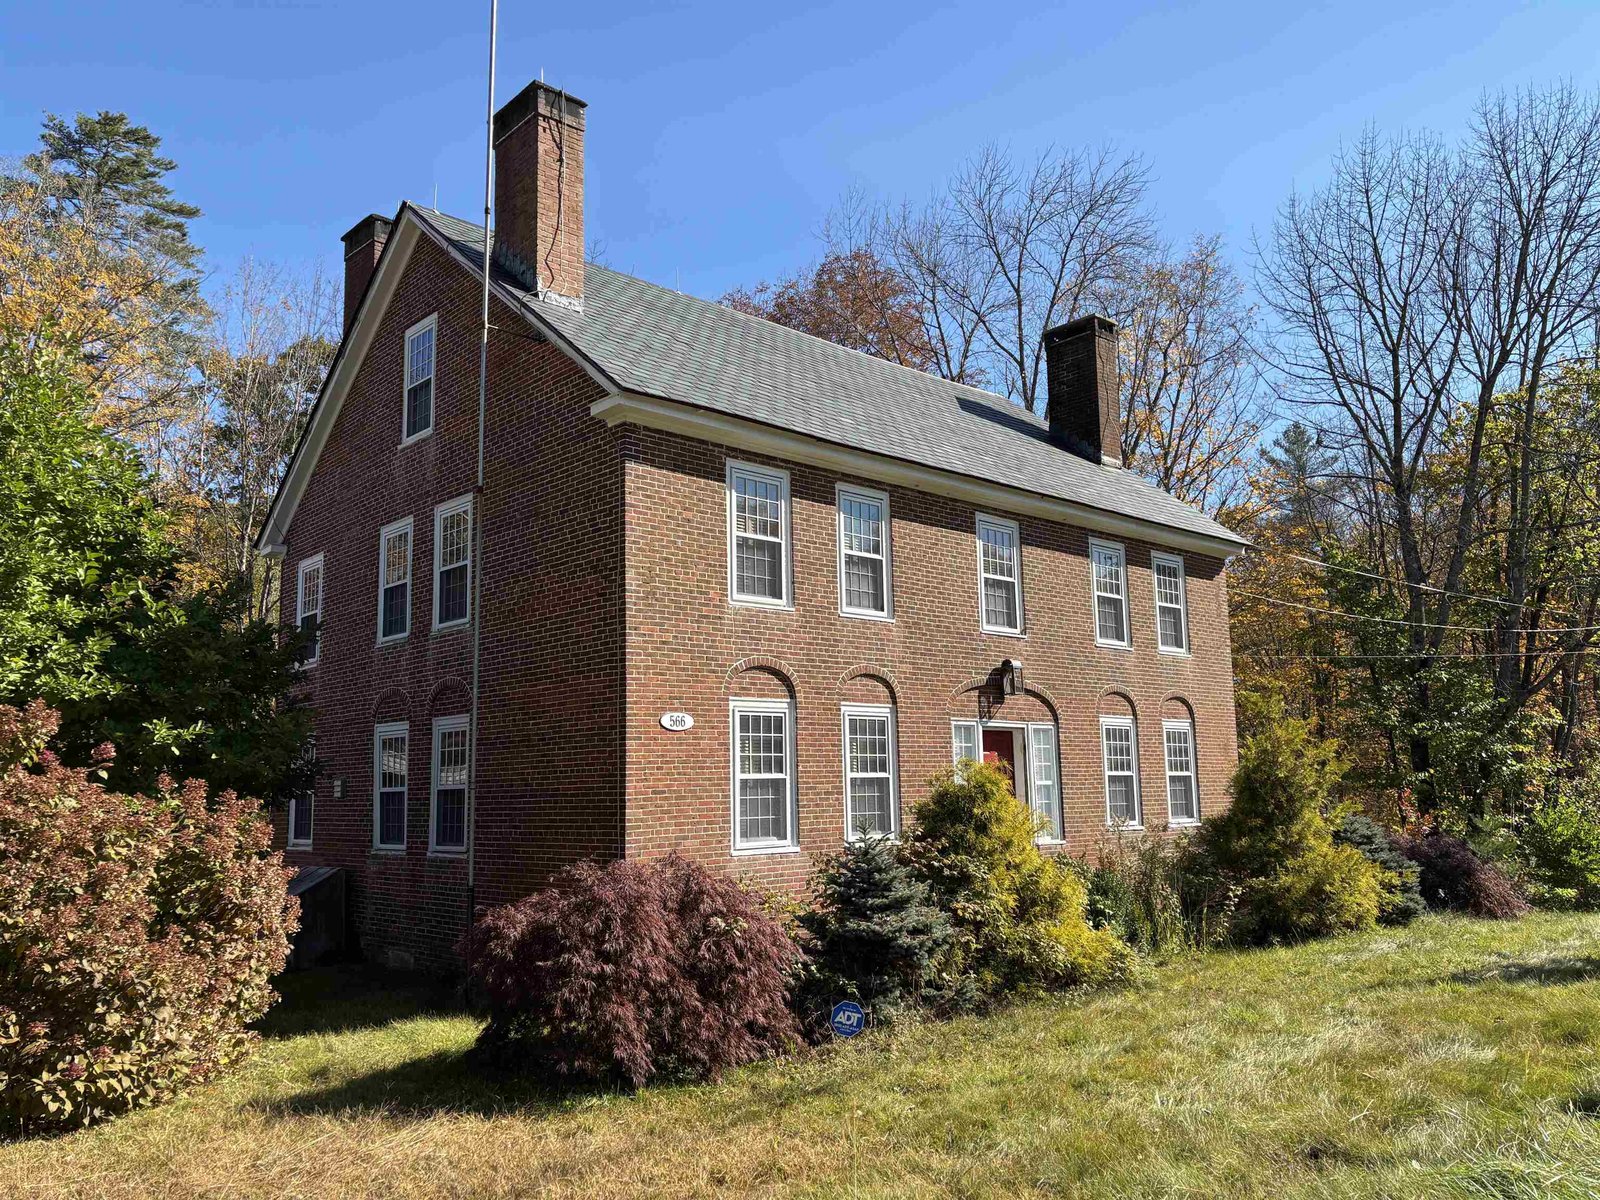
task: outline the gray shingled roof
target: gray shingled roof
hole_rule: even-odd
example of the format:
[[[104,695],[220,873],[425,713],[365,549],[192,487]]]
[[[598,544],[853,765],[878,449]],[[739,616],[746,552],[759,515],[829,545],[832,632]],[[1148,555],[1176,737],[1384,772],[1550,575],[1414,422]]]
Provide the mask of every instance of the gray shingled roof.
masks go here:
[[[895,364],[593,264],[587,265],[582,312],[537,300],[502,271],[497,277],[622,389],[755,421],[816,438],[1243,545],[1243,540],[1208,517],[1129,471],[1095,465],[1051,443],[1045,422],[1003,397]],[[416,207],[412,209],[475,267],[481,260],[482,227]]]

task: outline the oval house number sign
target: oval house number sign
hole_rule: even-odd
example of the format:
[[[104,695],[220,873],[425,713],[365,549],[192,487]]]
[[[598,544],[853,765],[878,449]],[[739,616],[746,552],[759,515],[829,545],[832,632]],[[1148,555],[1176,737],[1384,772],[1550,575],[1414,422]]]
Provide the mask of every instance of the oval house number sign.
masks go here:
[[[667,730],[676,732],[685,731],[693,727],[694,721],[692,715],[686,712],[665,712],[660,718],[660,724]]]

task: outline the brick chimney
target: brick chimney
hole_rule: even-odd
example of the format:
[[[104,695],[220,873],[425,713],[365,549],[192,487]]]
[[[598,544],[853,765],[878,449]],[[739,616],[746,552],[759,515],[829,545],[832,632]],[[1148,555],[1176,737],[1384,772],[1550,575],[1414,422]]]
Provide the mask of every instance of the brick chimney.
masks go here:
[[[1116,324],[1102,315],[1086,315],[1046,331],[1044,335],[1048,397],[1048,415],[1051,437],[1062,447],[1097,464],[1121,467],[1121,422],[1117,354],[1118,332]]]
[[[495,160],[495,210],[494,253],[497,262],[545,299],[581,303],[584,291],[584,144],[586,103],[562,91],[536,80],[497,111],[492,125]]]
[[[348,332],[392,228],[392,221],[378,214],[371,214],[362,219],[343,236],[345,259],[344,290],[344,331]]]

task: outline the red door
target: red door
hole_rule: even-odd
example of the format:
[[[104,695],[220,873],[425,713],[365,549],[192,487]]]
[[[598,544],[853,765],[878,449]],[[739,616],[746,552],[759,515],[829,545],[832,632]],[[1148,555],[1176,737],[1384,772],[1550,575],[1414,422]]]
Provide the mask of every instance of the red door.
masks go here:
[[[1014,741],[1012,731],[1007,729],[991,730],[985,729],[982,734],[982,749],[984,762],[1001,764],[1012,782],[1012,790],[1015,795],[1016,767]]]

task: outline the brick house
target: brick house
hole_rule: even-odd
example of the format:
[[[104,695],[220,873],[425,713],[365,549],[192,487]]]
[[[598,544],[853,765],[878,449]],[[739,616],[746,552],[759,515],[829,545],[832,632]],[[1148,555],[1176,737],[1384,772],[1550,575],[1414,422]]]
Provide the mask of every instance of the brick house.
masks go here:
[[[1120,466],[1114,325],[1088,316],[1045,334],[1053,426],[995,395],[890,364],[583,261],[584,104],[536,82],[496,114],[496,223],[479,478],[480,228],[408,203],[391,219],[370,215],[346,234],[345,339],[260,539],[284,564],[284,619],[317,630],[302,678],[317,712],[318,786],[290,804],[284,835],[291,863],[346,868],[357,931],[367,952],[399,962],[445,962],[473,907],[516,899],[581,857],[685,854],[778,887],[802,884],[813,856],[863,829],[896,831],[938,767],[978,753],[1006,761],[1055,848],[1090,853],[1114,825],[1160,831],[1223,808],[1236,742],[1224,567],[1242,540]]]

